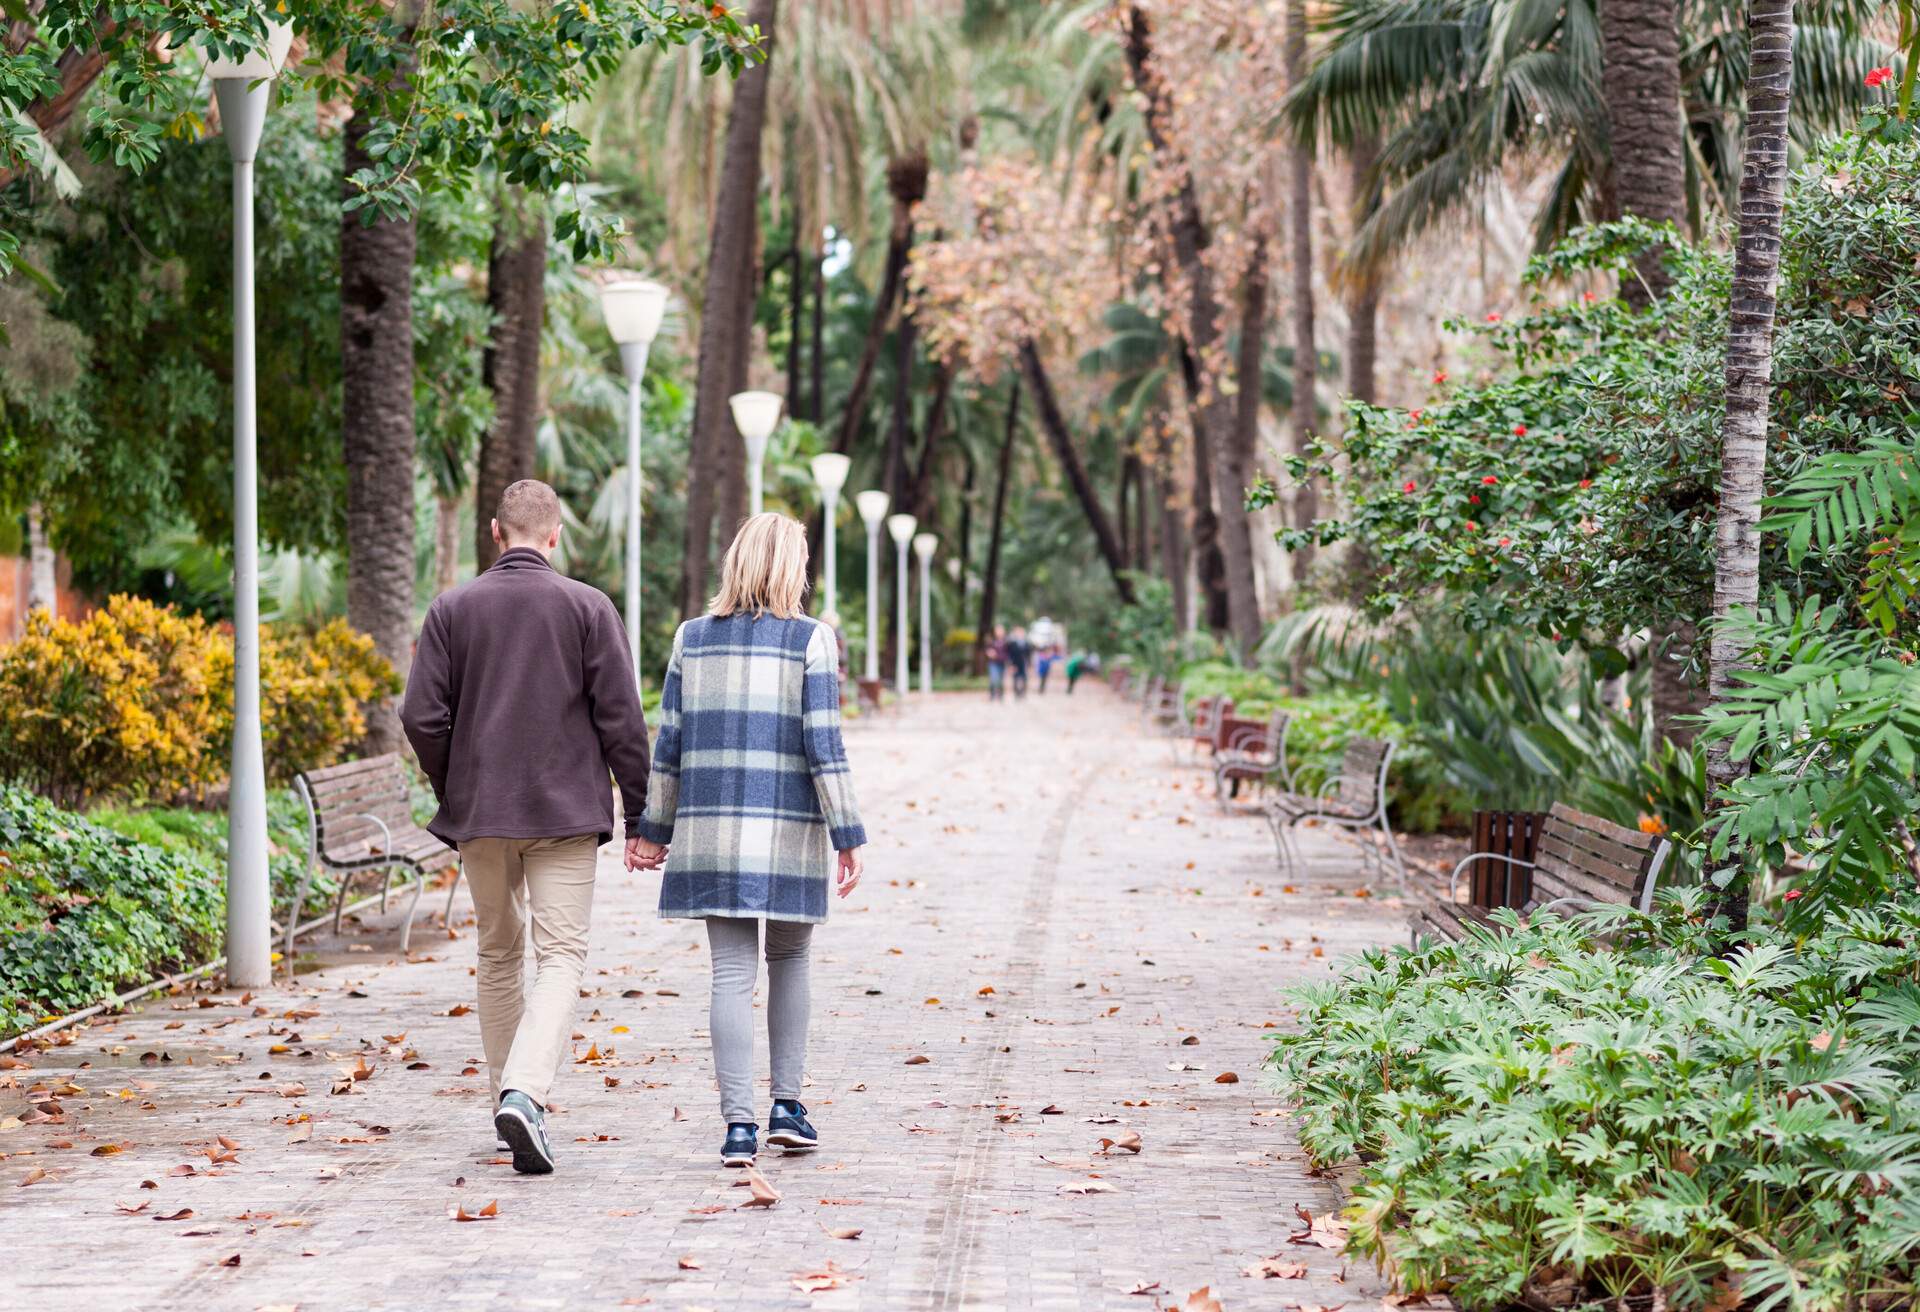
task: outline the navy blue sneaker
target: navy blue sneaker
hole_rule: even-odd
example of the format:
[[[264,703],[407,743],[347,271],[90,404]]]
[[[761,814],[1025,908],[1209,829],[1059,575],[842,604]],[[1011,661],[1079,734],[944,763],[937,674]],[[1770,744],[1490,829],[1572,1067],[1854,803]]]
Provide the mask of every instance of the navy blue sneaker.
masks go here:
[[[757,1126],[752,1123],[729,1123],[727,1134],[721,1151],[723,1167],[747,1167],[753,1164],[757,1156]]]
[[[511,1150],[513,1169],[523,1174],[548,1174],[554,1171],[554,1161],[544,1127],[544,1110],[527,1095],[515,1090],[503,1091],[494,1122],[497,1135]]]
[[[768,1144],[792,1151],[812,1150],[818,1146],[817,1133],[806,1117],[806,1108],[796,1100],[776,1100],[773,1104],[769,1122]]]

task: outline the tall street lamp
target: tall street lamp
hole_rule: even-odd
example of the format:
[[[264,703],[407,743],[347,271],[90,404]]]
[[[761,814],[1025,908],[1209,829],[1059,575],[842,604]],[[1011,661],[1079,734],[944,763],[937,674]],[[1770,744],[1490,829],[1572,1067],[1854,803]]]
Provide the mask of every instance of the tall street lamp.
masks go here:
[[[931,561],[937,545],[937,536],[931,533],[921,533],[914,536],[912,545],[920,565],[920,683],[923,694],[933,691],[933,674],[931,640],[931,600],[930,571]]]
[[[910,546],[917,523],[914,515],[902,513],[887,517],[887,528],[897,547],[897,573],[896,684],[898,693],[903,699],[909,692],[909,606],[910,576],[908,559]]]
[[[832,624],[838,625],[837,595],[837,513],[840,495],[849,474],[851,458],[843,454],[829,452],[816,455],[810,463],[810,470],[822,494],[825,537],[825,614]]]
[[[746,445],[749,483],[750,513],[757,515],[763,511],[763,464],[769,438],[779,421],[783,400],[779,394],[765,391],[749,391],[735,394],[729,400],[734,421]]]
[[[618,279],[601,287],[600,302],[607,328],[619,349],[628,389],[626,498],[627,504],[625,622],[637,687],[641,683],[642,557],[642,441],[641,420],[642,382],[651,344],[660,329],[670,292],[659,283],[640,279]]]
[[[857,494],[855,499],[858,511],[867,528],[867,604],[865,678],[871,681],[879,680],[879,640],[880,534],[890,502],[888,493],[870,489]]]
[[[263,749],[261,736],[255,341],[253,169],[271,96],[270,84],[285,62],[292,38],[291,27],[269,24],[266,47],[238,60],[210,56],[208,63],[232,164],[233,329],[234,717],[230,770],[226,946],[226,971],[230,986],[256,988],[271,984],[271,903]]]

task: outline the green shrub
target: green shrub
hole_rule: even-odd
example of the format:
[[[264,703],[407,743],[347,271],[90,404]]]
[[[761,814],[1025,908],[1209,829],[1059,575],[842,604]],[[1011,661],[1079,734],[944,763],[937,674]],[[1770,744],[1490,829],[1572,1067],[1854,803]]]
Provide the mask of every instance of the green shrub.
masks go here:
[[[1352,1250],[1376,1259],[1406,1291],[1449,1291],[1466,1307],[1608,1305],[1651,1294],[1654,1307],[1786,1307],[1822,1312],[1910,1303],[1920,1271],[1920,896],[1833,916],[1805,941],[1767,927],[1726,960],[1710,956],[1702,888],[1672,892],[1650,917],[1617,907],[1567,920],[1498,913],[1502,928],[1453,945],[1371,951],[1345,965],[1337,980],[1296,990],[1300,1028],[1279,1038],[1273,1061],[1300,1114],[1301,1142],[1319,1165],[1362,1159],[1350,1209]]]
[[[25,789],[0,786],[0,1035],[33,1026],[43,1019],[89,1005],[161,972],[197,964],[217,954],[223,928],[224,902],[220,871],[196,855],[127,839],[60,810]]]

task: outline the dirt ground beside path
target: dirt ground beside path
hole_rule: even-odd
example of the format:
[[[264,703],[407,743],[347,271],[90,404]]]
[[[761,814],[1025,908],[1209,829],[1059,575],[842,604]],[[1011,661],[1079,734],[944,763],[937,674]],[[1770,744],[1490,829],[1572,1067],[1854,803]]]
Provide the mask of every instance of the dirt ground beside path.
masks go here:
[[[332,1308],[1149,1309],[1209,1285],[1226,1309],[1379,1306],[1376,1274],[1292,1233],[1339,1203],[1331,1182],[1310,1175],[1261,1068],[1286,984],[1324,973],[1339,956],[1403,933],[1395,899],[1363,887],[1349,847],[1310,831],[1315,873],[1283,886],[1261,821],[1221,812],[1167,742],[1142,736],[1135,708],[1087,683],[1076,693],[990,706],[982,695],[943,695],[847,730],[872,845],[865,884],[816,936],[809,1102],[824,1142],[817,1154],[761,1158],[779,1203],[757,1209],[717,1161],[720,1127],[707,1047],[704,929],[655,917],[656,877],[627,875],[607,849],[573,1057],[555,1089],[556,1176],[518,1178],[493,1149],[472,999],[473,935],[462,895],[450,940],[429,897],[409,960],[377,922],[355,931],[331,966],[269,991],[188,993],[100,1023],[0,1074],[0,1241],[11,1290],[24,1308]],[[58,1105],[57,1119],[11,1126],[38,1103]]]

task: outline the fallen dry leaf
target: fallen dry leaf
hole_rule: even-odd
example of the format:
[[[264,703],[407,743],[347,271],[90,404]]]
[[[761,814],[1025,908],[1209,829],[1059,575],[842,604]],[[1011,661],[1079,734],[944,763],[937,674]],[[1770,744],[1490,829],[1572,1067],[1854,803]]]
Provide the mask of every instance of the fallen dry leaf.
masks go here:
[[[1220,1301],[1211,1294],[1210,1286],[1203,1286],[1200,1290],[1191,1292],[1180,1306],[1177,1312],[1223,1312],[1223,1307]]]
[[[911,1066],[929,1064],[930,1058],[922,1054],[914,1054],[906,1059],[904,1064]]]
[[[1067,1183],[1060,1186],[1058,1192],[1069,1194],[1086,1194],[1118,1192],[1117,1187],[1103,1180],[1087,1180]]]
[[[751,1197],[740,1206],[744,1208],[770,1208],[780,1201],[781,1195],[756,1168],[749,1167],[747,1175],[747,1185],[751,1191]]]
[[[1100,1152],[1108,1154],[1117,1151],[1139,1154],[1142,1149],[1141,1138],[1137,1131],[1127,1130],[1121,1132],[1118,1138],[1102,1138]]]
[[[1345,1248],[1348,1236],[1348,1224],[1332,1214],[1315,1215],[1298,1204],[1294,1204],[1296,1214],[1308,1228],[1288,1235],[1290,1243],[1312,1243],[1331,1251],[1339,1251]]]
[[[792,1276],[792,1285],[801,1292],[810,1294],[838,1289],[863,1277],[845,1272],[832,1261],[828,1261],[820,1268]]]
[[[23,1188],[50,1178],[49,1172],[44,1168],[36,1167],[29,1171],[18,1187]]]
[[[170,1214],[156,1214],[153,1219],[157,1221],[168,1222],[191,1219],[195,1214],[192,1208],[182,1208]]]
[[[702,1269],[701,1264],[696,1258],[691,1255],[681,1257],[678,1261],[679,1268],[683,1270],[698,1270]]]
[[[469,1004],[458,1004],[446,1010],[435,1014],[438,1016],[459,1017],[470,1014],[473,1009]]]
[[[497,1200],[490,1202],[473,1213],[468,1213],[463,1205],[459,1205],[449,1213],[450,1217],[457,1222],[469,1222],[493,1219],[498,1216]]]
[[[830,1238],[838,1240],[858,1240],[864,1229],[856,1227],[844,1227],[835,1229],[821,1228]]]
[[[1277,1255],[1262,1260],[1242,1270],[1241,1275],[1266,1279],[1295,1279],[1304,1278],[1307,1273],[1306,1264],[1279,1260]]]
[[[115,1206],[117,1211],[124,1214],[132,1215],[140,1213],[150,1206],[151,1200],[141,1200],[134,1203],[116,1202]]]
[[[1218,1084],[1237,1084],[1239,1081],[1239,1076],[1233,1072],[1223,1072],[1215,1077],[1214,1082]]]

